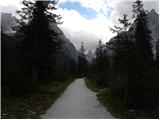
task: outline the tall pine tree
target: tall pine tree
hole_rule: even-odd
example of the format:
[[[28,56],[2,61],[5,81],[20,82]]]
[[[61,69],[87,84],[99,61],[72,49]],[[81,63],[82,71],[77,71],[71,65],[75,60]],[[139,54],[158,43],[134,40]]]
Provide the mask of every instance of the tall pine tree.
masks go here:
[[[108,53],[106,49],[106,46],[102,44],[102,42],[100,39],[99,42],[98,46],[96,50],[95,66],[95,69],[97,77],[96,81],[98,85],[102,87],[106,87],[109,83],[110,77],[110,69],[111,71],[110,65]]]
[[[103,45],[102,46],[102,42],[103,41],[99,40],[99,44],[96,50],[96,60],[97,72],[100,73],[105,73],[110,70],[110,65],[107,52]]]
[[[88,63],[86,58],[84,46],[82,41],[81,46],[78,57],[78,69],[79,75],[83,76],[87,74],[88,70]]]
[[[51,77],[55,70],[55,55],[60,44],[60,42],[57,38],[57,33],[54,32],[50,27],[50,23],[52,22],[56,23],[60,23],[61,16],[52,13],[51,11],[57,10],[56,9],[55,5],[57,4],[57,0],[45,1],[37,1],[33,2],[24,0],[23,2],[22,2],[24,6],[21,11],[16,11],[18,12],[20,16],[22,18],[18,20],[19,24],[18,28],[17,26],[17,31],[18,33],[23,39],[21,43],[21,48],[22,54],[21,52],[22,60],[22,65],[25,70],[24,71],[27,77],[36,83],[44,81],[51,80]]]
[[[155,102],[152,101],[153,95],[153,90],[152,88],[155,82],[154,77],[155,79],[153,72],[154,71],[153,66],[154,68],[153,61],[153,56],[151,42],[151,34],[150,36],[151,31],[149,30],[147,22],[148,22],[147,13],[143,8],[143,4],[141,0],[138,0],[134,3],[133,8],[133,14],[135,18],[136,27],[135,32],[135,37],[136,41],[135,48],[136,59],[135,60],[136,64],[135,65],[135,69],[134,76],[135,76],[132,88],[132,93],[131,93],[133,100],[134,98],[134,103],[137,107],[142,108],[149,106],[152,107]]]
[[[112,43],[112,48],[114,51],[114,55],[113,60],[114,62],[113,66],[114,72],[116,77],[115,80],[120,81],[122,82],[121,86],[119,86],[121,93],[119,93],[124,100],[127,101],[128,97],[128,94],[129,82],[130,84],[129,80],[131,76],[131,69],[134,67],[132,66],[133,60],[134,46],[133,41],[130,40],[131,36],[128,33],[128,29],[130,25],[129,20],[127,17],[128,16],[124,14],[122,19],[119,19],[119,26],[121,27],[114,26],[114,28],[111,28],[111,31],[118,33],[117,34],[116,40]]]

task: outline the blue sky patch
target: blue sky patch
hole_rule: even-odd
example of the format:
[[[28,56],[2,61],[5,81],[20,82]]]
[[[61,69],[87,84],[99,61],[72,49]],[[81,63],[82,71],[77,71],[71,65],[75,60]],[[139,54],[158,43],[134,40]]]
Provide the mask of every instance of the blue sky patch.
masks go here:
[[[109,7],[108,10],[106,17],[110,19],[111,19],[111,16],[113,9],[112,7]]]
[[[73,9],[74,10],[78,11],[81,15],[87,19],[91,19],[95,18],[97,14],[96,11],[93,10],[89,8],[86,8],[82,6],[81,5],[79,2],[64,2],[66,3],[61,3],[60,2],[59,7],[63,9],[65,8],[69,10]]]

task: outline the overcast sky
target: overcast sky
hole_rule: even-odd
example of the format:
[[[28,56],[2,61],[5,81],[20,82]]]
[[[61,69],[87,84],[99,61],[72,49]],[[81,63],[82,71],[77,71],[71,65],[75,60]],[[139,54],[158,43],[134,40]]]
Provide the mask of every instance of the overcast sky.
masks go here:
[[[66,36],[66,37],[70,39],[77,49],[79,49],[80,44],[83,40],[86,50],[95,50],[99,40],[101,39],[103,43],[104,43],[110,40],[114,35],[109,29],[109,27],[113,27],[117,22],[118,18],[119,18],[124,14],[128,14],[130,18],[132,11],[132,5],[135,0],[59,0],[58,9],[56,13],[60,14],[62,17],[63,24],[59,26]],[[16,16],[15,10],[21,8],[20,0],[1,0],[0,3],[1,12],[7,12],[11,13]],[[156,12],[159,13],[159,4],[158,0],[143,0],[144,6],[145,9],[150,11],[151,9],[155,9]]]

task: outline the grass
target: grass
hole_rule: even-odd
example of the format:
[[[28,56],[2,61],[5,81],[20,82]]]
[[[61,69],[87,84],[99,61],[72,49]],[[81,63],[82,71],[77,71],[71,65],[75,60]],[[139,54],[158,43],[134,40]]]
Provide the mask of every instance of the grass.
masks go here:
[[[46,111],[54,102],[64,91],[71,82],[73,82],[73,79],[69,79],[71,80],[66,80],[59,82],[52,82],[48,84],[44,85],[41,85],[38,89],[33,92],[29,94],[25,94],[20,96],[12,96],[2,97],[1,100],[1,107],[2,111],[1,114],[1,118],[6,119],[10,118],[11,119],[23,119],[23,118],[27,119],[31,118],[33,119],[40,118],[40,115],[45,113]]]
[[[97,95],[98,99],[101,103],[102,104],[106,107],[109,112],[111,112],[111,114],[117,118],[125,119],[129,119],[132,118],[131,114],[129,113],[129,109],[122,100],[114,96],[114,97],[108,94],[105,94],[101,95],[103,94],[99,94]]]
[[[122,100],[114,96],[112,96],[110,89],[111,88],[106,88],[106,89],[98,87],[94,81],[90,79],[85,79],[86,86],[87,86],[90,90],[98,92],[97,95],[97,97],[100,102],[100,103],[104,105],[105,108],[106,106],[107,111],[109,111],[114,117],[119,118],[129,118],[133,117],[132,114],[129,113],[129,109]]]
[[[130,109],[124,101],[125,100],[119,99],[121,98],[114,96],[116,95],[113,95],[110,89],[111,88],[101,88],[97,86],[94,80],[90,79],[86,78],[88,79],[85,79],[86,86],[91,90],[97,92],[97,97],[100,102],[114,117],[124,119],[135,119],[133,118],[140,119],[154,119],[152,118],[156,119],[159,118],[157,114],[156,115],[156,111],[159,111],[157,110],[152,110],[148,109],[142,110],[136,110]],[[158,110],[158,107],[157,108]]]
[[[86,86],[91,90],[95,92],[98,92],[100,88],[98,88],[98,87],[95,82],[96,81],[94,81],[90,79],[87,79],[86,77],[85,82]]]

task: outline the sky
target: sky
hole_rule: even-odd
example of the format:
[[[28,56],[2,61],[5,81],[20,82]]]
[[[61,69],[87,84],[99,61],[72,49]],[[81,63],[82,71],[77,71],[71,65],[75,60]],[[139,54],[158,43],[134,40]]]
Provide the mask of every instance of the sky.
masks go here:
[[[133,4],[135,0],[59,0],[59,2],[57,6],[57,11],[53,11],[56,13],[61,15],[62,17],[63,24],[59,25],[58,25],[68,39],[74,44],[77,49],[79,49],[82,41],[84,42],[84,46],[87,52],[89,50],[94,51],[98,45],[98,41],[101,40],[104,44],[116,35],[112,33],[109,28],[114,26],[118,24],[118,19],[122,17],[124,15],[122,14],[127,14],[129,18],[131,17],[132,13],[132,4]],[[16,16],[16,9],[20,9],[22,7],[21,2],[21,0],[1,0],[0,3],[1,12],[4,12],[11,13]],[[156,12],[159,13],[159,4],[158,0],[142,0],[144,4],[144,8],[149,11],[154,8]]]

